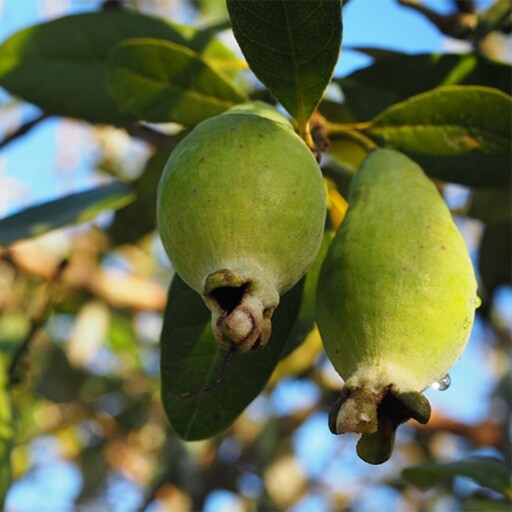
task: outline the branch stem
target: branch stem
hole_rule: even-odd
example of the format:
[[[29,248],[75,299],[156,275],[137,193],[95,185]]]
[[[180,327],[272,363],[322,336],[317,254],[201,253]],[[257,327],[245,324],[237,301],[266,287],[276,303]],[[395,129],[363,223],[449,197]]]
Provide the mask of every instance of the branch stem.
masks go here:
[[[20,126],[14,131],[4,137],[0,142],[0,149],[3,148],[15,140],[23,136],[43,121],[49,118],[50,114],[43,113],[32,120],[25,123]]]
[[[349,124],[333,123],[327,122],[326,127],[329,137],[333,140],[337,138],[349,139],[355,142],[368,151],[372,151],[378,149],[378,145],[371,139],[362,132],[363,129],[369,126],[369,123],[361,123]]]
[[[59,264],[50,282],[46,286],[50,288],[44,303],[39,309],[38,313],[31,318],[30,327],[28,332],[23,340],[17,347],[12,357],[8,372],[10,386],[19,382],[19,369],[21,361],[27,352],[37,333],[45,324],[51,313],[54,300],[54,293],[50,293],[53,291],[50,287],[58,280],[68,264],[68,260],[64,259]]]

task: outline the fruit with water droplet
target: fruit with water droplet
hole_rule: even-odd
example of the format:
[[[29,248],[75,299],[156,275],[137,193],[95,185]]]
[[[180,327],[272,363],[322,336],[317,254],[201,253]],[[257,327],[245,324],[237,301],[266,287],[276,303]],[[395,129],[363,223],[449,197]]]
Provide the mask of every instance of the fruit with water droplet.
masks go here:
[[[449,374],[447,374],[440,379],[432,384],[431,387],[436,390],[440,391],[444,391],[448,389],[450,387],[451,383],[451,378]]]
[[[380,149],[370,154],[359,169],[351,185],[348,212],[330,247],[322,268],[317,289],[317,321],[327,355],[345,382],[341,397],[330,412],[329,425],[333,433],[355,432],[363,434],[358,446],[359,456],[368,462],[376,464],[386,461],[391,455],[396,427],[411,418],[426,424],[430,415],[430,406],[422,391],[441,379],[460,357],[467,342],[477,303],[477,285],[472,264],[464,241],[442,197],[418,165],[397,151]]]
[[[316,256],[322,240],[326,211],[325,191],[319,166],[310,150],[279,111],[263,103],[255,102],[234,108],[221,115],[202,122],[175,148],[165,168],[158,189],[157,222],[164,247],[176,271],[187,284],[201,295],[212,314],[212,326],[215,337],[225,348],[245,351],[265,344],[270,336],[272,314],[279,302],[279,297],[300,280]]]

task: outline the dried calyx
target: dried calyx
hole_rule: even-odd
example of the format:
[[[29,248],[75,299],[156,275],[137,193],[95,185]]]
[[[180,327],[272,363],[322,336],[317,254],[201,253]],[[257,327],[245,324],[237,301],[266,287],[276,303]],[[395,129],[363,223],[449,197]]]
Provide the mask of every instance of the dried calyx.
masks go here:
[[[223,347],[229,350],[232,345],[236,346],[238,351],[255,350],[267,342],[271,333],[271,320],[272,314],[279,302],[279,295],[274,287],[269,285],[263,286],[258,282],[246,277],[242,277],[227,269],[221,269],[209,275],[206,280],[203,297],[212,314],[212,329],[215,337]]]
[[[333,434],[352,432],[363,434],[358,443],[357,450],[359,456],[368,463],[375,464],[380,464],[388,460],[391,456],[394,444],[397,427],[411,419],[425,425],[430,417],[431,410],[429,402],[422,393],[412,391],[402,393],[394,389],[392,385],[379,389],[374,389],[370,386],[357,387],[353,388],[348,383],[343,389],[340,397],[332,407],[329,416],[329,428]]]

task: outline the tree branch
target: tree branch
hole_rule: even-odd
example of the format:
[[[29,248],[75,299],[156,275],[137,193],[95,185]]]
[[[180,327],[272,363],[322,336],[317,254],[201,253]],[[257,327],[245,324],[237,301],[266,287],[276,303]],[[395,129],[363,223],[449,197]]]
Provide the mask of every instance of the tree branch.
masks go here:
[[[59,280],[63,272],[68,267],[68,259],[63,259],[58,265],[50,282],[45,285],[49,289],[44,303],[37,312],[31,319],[29,330],[24,339],[17,347],[13,355],[8,372],[10,385],[19,383],[20,379],[20,373],[19,369],[21,361],[28,350],[38,331],[43,327],[51,313],[54,300],[54,295],[51,288],[54,283]]]
[[[439,29],[441,33],[453,38],[463,40],[470,40],[474,34],[478,21],[476,12],[463,10],[459,7],[458,11],[448,15],[442,15],[426,6],[419,0],[396,0],[400,5],[407,7],[423,15]],[[457,2],[462,5],[468,2]]]
[[[23,124],[10,134],[6,135],[4,139],[0,141],[0,149],[6,146],[10,143],[26,134],[43,121],[51,117],[50,114],[43,113],[34,119]]]
[[[102,269],[94,259],[80,254],[71,255],[69,265],[62,278],[62,285],[73,290],[85,291],[103,300],[112,306],[137,311],[163,311],[167,298],[167,289],[158,282],[140,277],[119,272]],[[48,253],[43,252],[34,244],[29,241],[25,241],[14,245],[8,251],[0,252],[0,258],[6,261],[24,273],[51,281],[59,262],[58,258]]]
[[[167,135],[144,125],[138,124],[126,128],[127,133],[132,136],[140,139],[152,145],[161,149],[172,151],[176,144],[176,137]]]
[[[454,2],[459,12],[464,13],[473,14],[471,13],[476,13],[477,9],[476,10],[476,5],[474,0],[454,0]]]

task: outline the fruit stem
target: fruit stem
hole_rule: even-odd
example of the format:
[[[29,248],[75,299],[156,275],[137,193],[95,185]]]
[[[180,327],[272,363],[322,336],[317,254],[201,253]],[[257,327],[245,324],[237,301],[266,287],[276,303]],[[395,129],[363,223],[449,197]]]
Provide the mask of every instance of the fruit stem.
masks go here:
[[[236,351],[236,347],[233,343],[227,352],[225,357],[220,371],[218,376],[215,380],[208,383],[202,387],[194,391],[184,392],[179,395],[181,399],[187,399],[196,396],[201,395],[215,388],[224,382],[234,354]]]
[[[302,123],[299,127],[299,134],[300,136],[311,150],[314,152],[316,151],[315,144],[313,138],[311,134],[310,125],[309,121],[304,122],[306,123]]]

